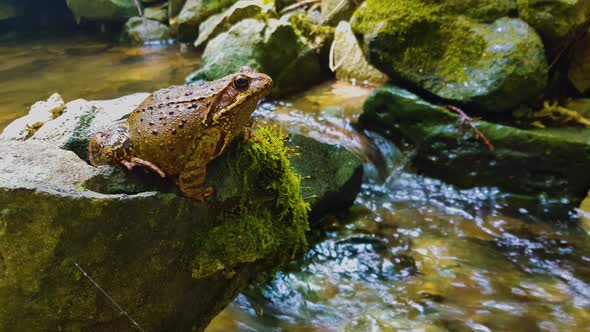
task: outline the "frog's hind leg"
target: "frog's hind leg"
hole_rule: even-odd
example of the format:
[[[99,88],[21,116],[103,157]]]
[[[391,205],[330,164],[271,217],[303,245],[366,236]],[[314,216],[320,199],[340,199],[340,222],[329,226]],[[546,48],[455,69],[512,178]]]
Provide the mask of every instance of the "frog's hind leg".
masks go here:
[[[134,167],[139,165],[147,168],[159,174],[162,178],[166,178],[166,174],[158,167],[152,163],[139,158],[133,157],[130,161],[124,160],[121,161],[121,165],[122,163],[129,171],[133,170]]]
[[[179,177],[178,184],[181,191],[189,198],[199,201],[204,201],[214,193],[214,189],[210,187],[203,188],[202,185],[205,181],[206,175],[206,166],[196,165],[188,165],[183,171]]]

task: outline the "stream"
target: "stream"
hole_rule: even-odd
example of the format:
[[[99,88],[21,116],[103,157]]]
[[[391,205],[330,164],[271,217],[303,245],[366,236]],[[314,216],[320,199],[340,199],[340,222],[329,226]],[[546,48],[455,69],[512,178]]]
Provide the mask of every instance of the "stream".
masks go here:
[[[590,331],[590,240],[577,224],[575,208],[568,201],[527,200],[490,188],[461,189],[413,172],[407,153],[377,135],[359,131],[356,121],[371,87],[354,86],[346,82],[327,82],[300,95],[280,101],[266,101],[261,104],[256,115],[271,121],[279,121],[290,129],[327,142],[344,144],[366,161],[364,185],[351,210],[324,221],[312,235],[313,240],[305,257],[279,272],[272,281],[252,285],[213,321],[206,331]],[[61,40],[0,45],[0,129],[16,118],[25,114],[31,104],[58,91],[67,102],[76,99],[109,99],[136,92],[147,92],[183,82],[185,76],[198,66],[199,55],[176,46],[135,48],[111,45],[84,37]]]

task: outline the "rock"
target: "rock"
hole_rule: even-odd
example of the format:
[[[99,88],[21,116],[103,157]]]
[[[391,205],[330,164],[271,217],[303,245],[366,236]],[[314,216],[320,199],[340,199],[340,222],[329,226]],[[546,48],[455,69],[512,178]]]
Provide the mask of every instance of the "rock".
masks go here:
[[[510,110],[525,101],[542,93],[547,84],[548,70],[542,42],[534,30],[521,20],[508,18],[495,19],[511,12],[511,1],[486,1],[444,2],[433,4],[424,0],[379,1],[367,0],[354,14],[351,24],[355,34],[361,37],[361,44],[369,62],[392,78],[410,83],[452,103],[464,104],[479,111],[493,112]]]
[[[168,5],[169,4],[165,3],[164,4],[148,7],[144,9],[143,16],[144,18],[157,21],[163,23],[168,23]]]
[[[238,0],[186,0],[186,1],[180,13],[175,18],[171,20],[171,26],[176,34],[178,39],[183,42],[193,42],[197,37],[199,33],[199,25],[212,15],[220,12],[235,3]]]
[[[261,1],[238,1],[227,10],[219,14],[213,15],[200,24],[198,37],[194,44],[195,47],[203,47],[207,41],[221,33],[230,29],[232,25],[246,18],[252,18],[267,10],[272,9],[267,6],[265,7]]]
[[[186,1],[187,0],[169,0],[168,3],[168,15],[169,19],[175,18],[181,11]]]
[[[575,111],[585,117],[590,119],[590,98],[581,98],[577,99],[571,99],[567,100],[564,106],[567,110],[568,109]]]
[[[41,127],[47,122],[57,117],[62,114],[65,107],[65,103],[59,94],[56,93],[49,97],[47,101],[40,101],[32,105],[32,106],[28,114],[16,120],[7,126],[0,135],[0,139],[24,140],[30,137]]]
[[[584,38],[577,42],[573,52],[573,56],[568,73],[568,78],[579,92],[584,93],[590,91],[590,28]]]
[[[341,21],[348,21],[352,15],[357,6],[356,1],[350,0],[321,0],[320,4],[321,12],[321,22],[331,25],[335,26]]]
[[[18,12],[17,8],[13,5],[8,3],[0,3],[0,21],[5,20],[12,19],[18,16]]]
[[[132,17],[126,22],[122,36],[122,40],[127,40],[134,44],[144,44],[152,42],[160,42],[170,40],[172,36],[171,35],[170,28],[166,25],[160,22],[142,17]]]
[[[293,173],[287,157],[292,149],[283,146],[284,133],[264,126],[255,133],[263,142],[237,142],[208,167],[207,183],[216,189],[216,195],[207,203],[196,203],[183,198],[171,183],[150,174],[122,171],[122,167],[92,167],[73,152],[62,148],[74,135],[66,132],[74,131],[80,141],[87,141],[87,133],[111,124],[135,108],[147,95],[138,94],[109,101],[77,101],[68,103],[63,114],[43,126],[45,140],[31,138],[23,141],[0,140],[0,287],[4,296],[0,297],[0,331],[60,330],[120,331],[134,329],[133,325],[84,274],[90,277],[145,330],[202,331],[214,316],[262,272],[272,270],[301,254],[306,242],[304,233],[307,228],[307,208],[299,188],[300,177]],[[351,202],[360,188],[362,165],[355,156],[343,149],[295,135],[290,137],[289,144],[297,144],[299,155],[290,157],[299,174],[310,176],[304,184],[304,194],[317,195],[312,201],[312,216],[319,218],[328,212],[328,207],[346,208],[345,202]]]
[[[590,175],[587,171],[590,166],[590,130],[576,128],[527,130],[483,121],[475,121],[476,125],[491,142],[495,149],[491,152],[482,141],[474,139],[472,131],[461,129],[458,115],[443,108],[430,104],[412,93],[393,86],[376,89],[367,100],[364,106],[364,111],[360,118],[363,125],[396,140],[410,143],[416,150],[412,153],[413,163],[418,171],[464,187],[483,186],[498,187],[509,192],[530,195],[546,194],[551,197],[563,198],[568,197],[577,202],[585,196],[590,184]]]
[[[590,15],[590,1],[584,0],[553,0],[549,1],[541,0],[516,0],[518,8],[519,17],[524,20],[534,28],[542,37],[545,45],[549,50],[556,51],[559,47],[563,47],[562,43],[573,29],[584,22]]]
[[[123,21],[133,16],[138,15],[138,11],[136,6],[134,0],[66,0],[67,5],[70,9],[78,22],[82,19],[94,21]]]
[[[88,101],[81,99],[70,102],[66,104],[63,114],[54,120],[47,123],[38,130],[31,138],[31,140],[38,140],[50,143],[54,146],[73,151],[75,153],[83,159],[87,159],[87,151],[89,136],[115,122],[124,118],[140,104],[145,100],[149,94],[145,93],[139,93],[133,95],[122,97],[117,99],[101,101]]]
[[[320,64],[327,64],[329,60],[330,46],[333,44],[335,28],[327,25],[319,24],[318,18],[314,17],[312,14],[302,13],[290,13],[282,16],[280,20],[290,24],[298,37],[306,43],[315,53],[319,55],[320,60]],[[329,68],[323,68],[325,72],[328,72]]]
[[[264,72],[271,76],[274,82],[273,95],[283,95],[302,90],[321,80],[321,72],[318,55],[309,46],[296,35],[292,27],[288,23],[274,19],[263,20],[251,19],[245,19],[233,26],[229,31],[220,34],[207,44],[202,57],[203,66],[187,78],[187,82],[193,82],[201,80],[214,80],[236,71],[242,66],[249,66],[259,71]]]
[[[339,23],[336,29],[334,41],[332,47],[332,55],[330,63],[331,69],[336,73],[336,78],[346,80],[355,80],[361,82],[365,81],[375,83],[383,83],[387,81],[387,76],[368,63],[364,55],[360,46],[353,33],[349,23],[344,21]]]

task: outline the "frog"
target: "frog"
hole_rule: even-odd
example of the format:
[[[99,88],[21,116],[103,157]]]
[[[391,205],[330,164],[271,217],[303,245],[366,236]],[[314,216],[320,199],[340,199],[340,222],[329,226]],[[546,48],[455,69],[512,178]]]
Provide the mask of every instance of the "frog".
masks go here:
[[[122,165],[130,171],[139,165],[158,174],[163,178],[170,178],[185,196],[196,201],[204,201],[215,192],[211,186],[205,187],[207,165],[221,154],[235,140],[242,134],[246,141],[251,136],[253,122],[251,116],[260,100],[268,95],[272,88],[273,83],[271,77],[247,67],[242,67],[237,72],[216,80],[193,85],[180,85],[158,90],[150,95],[124,120],[114,124],[92,135],[88,145],[89,160],[92,165]]]

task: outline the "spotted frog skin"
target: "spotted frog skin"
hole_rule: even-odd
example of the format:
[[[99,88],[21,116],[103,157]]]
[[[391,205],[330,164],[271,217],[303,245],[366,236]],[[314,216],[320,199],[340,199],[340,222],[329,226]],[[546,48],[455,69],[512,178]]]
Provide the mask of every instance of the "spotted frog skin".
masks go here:
[[[236,73],[217,80],[190,86],[175,86],[155,92],[131,113],[126,122],[117,124],[93,135],[89,144],[89,158],[92,165],[115,164],[122,164],[130,170],[139,165],[146,167],[164,177],[169,176],[187,197],[200,201],[204,200],[213,193],[213,189],[200,187],[205,181],[207,164],[222,153],[227,145],[243,132],[248,129],[251,123],[250,117],[259,101],[271,91],[273,79],[244,66]]]

